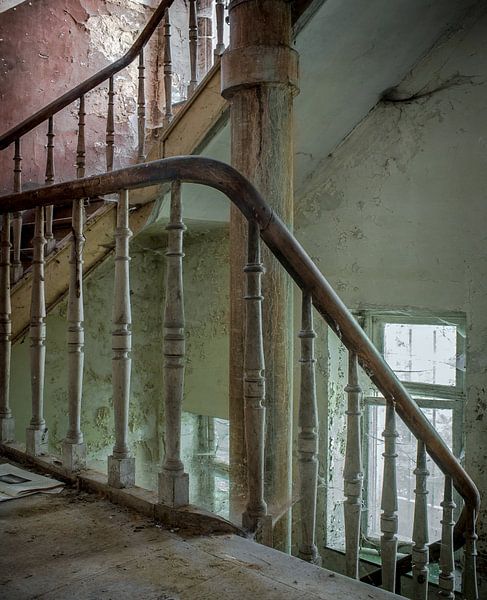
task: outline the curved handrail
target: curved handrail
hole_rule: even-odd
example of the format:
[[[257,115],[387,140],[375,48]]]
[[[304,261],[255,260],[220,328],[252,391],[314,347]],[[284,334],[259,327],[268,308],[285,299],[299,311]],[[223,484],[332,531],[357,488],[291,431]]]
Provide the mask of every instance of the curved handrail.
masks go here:
[[[0,151],[6,148],[14,141],[24,135],[71,103],[90,91],[133,62],[148,41],[163,18],[166,10],[171,6],[174,0],[162,0],[159,5],[134,43],[124,56],[102,69],[97,73],[64,94],[0,136]]]
[[[476,519],[480,504],[480,495],[474,483],[414,401],[328,282],[296,239],[251,183],[231,166],[215,160],[196,156],[184,156],[164,159],[129,167],[112,172],[0,197],[0,214],[41,206],[70,204],[73,200],[115,193],[123,189],[133,189],[174,180],[210,186],[225,194],[248,220],[258,223],[262,239],[301,289],[312,295],[314,306],[349,350],[355,353],[361,366],[385,398],[394,401],[397,412],[416,438],[423,441],[430,456],[444,473],[450,476],[455,487],[466,503],[456,526],[457,533],[466,529],[469,515]]]

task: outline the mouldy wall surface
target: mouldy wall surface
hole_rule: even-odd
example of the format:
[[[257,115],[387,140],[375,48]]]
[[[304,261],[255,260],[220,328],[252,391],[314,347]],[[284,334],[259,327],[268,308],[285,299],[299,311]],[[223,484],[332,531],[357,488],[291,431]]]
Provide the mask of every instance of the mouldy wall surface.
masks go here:
[[[162,252],[149,251],[138,245],[137,239],[132,243],[131,280],[131,291],[133,330],[132,372],[129,432],[131,446],[140,464],[159,460],[161,450],[159,431],[163,416],[162,393],[162,307],[164,272]],[[85,362],[82,419],[82,427],[90,459],[101,460],[111,453],[114,441],[113,410],[111,379],[112,341],[113,258],[109,258],[85,281]],[[45,410],[51,448],[58,453],[67,430],[67,400],[66,299],[47,316],[47,338],[45,396]],[[27,336],[22,342],[15,345],[12,354],[12,375],[11,388],[12,406],[15,414],[18,440],[23,440],[30,415],[29,341]]]
[[[485,50],[487,15],[484,6],[457,33],[442,41],[400,86],[402,97],[412,99],[401,102],[381,102],[317,171],[304,196],[296,206],[295,227],[298,237],[348,306],[353,309],[380,307],[430,310],[434,313],[461,311],[467,316],[467,399],[465,407],[465,460],[467,468],[483,495],[487,494],[487,443],[485,415],[487,404],[487,249],[484,224],[487,216],[487,54]],[[479,521],[480,563],[487,552],[487,509],[484,501]]]

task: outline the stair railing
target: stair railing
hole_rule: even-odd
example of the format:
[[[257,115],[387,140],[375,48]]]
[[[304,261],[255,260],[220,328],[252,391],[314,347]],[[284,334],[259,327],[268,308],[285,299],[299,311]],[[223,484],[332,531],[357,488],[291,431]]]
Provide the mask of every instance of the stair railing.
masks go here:
[[[184,224],[182,218],[181,181],[206,185],[226,194],[248,221],[248,259],[244,271],[246,279],[246,336],[243,385],[245,408],[248,479],[248,500],[242,523],[250,530],[255,530],[267,511],[264,495],[265,395],[261,281],[264,271],[261,259],[260,240],[264,242],[302,291],[301,366],[302,370],[299,409],[298,463],[303,502],[300,557],[316,562],[318,554],[315,537],[318,449],[314,346],[313,306],[349,351],[349,362],[346,457],[344,470],[345,504],[346,571],[349,576],[358,578],[360,522],[363,471],[360,454],[360,387],[358,381],[359,365],[384,397],[386,404],[384,467],[381,522],[382,578],[383,588],[395,590],[397,555],[396,423],[398,415],[417,439],[416,495],[414,519],[412,564],[414,584],[414,600],[425,600],[428,592],[428,564],[426,488],[426,454],[430,456],[445,476],[440,564],[439,592],[440,598],[454,598],[454,540],[462,538],[464,543],[463,596],[466,600],[477,600],[476,555],[476,523],[480,502],[476,486],[300,244],[251,184],[231,166],[201,157],[175,157],[3,197],[0,203],[0,211],[4,216],[0,270],[0,413],[2,435],[12,431],[13,418],[9,403],[8,382],[10,359],[9,252],[9,213],[35,208],[41,224],[45,207],[75,203],[81,199],[118,193],[120,198],[117,207],[115,292],[113,318],[113,398],[115,410],[115,446],[109,461],[109,484],[115,487],[132,486],[135,478],[134,461],[127,443],[130,387],[131,311],[128,289],[129,269],[128,190],[165,182],[172,182],[171,208],[168,226],[167,289],[164,323],[164,386],[166,454],[159,478],[159,502],[175,507],[188,504],[188,479],[181,457],[181,415],[184,380],[184,310],[182,270]],[[42,304],[43,230],[39,227],[36,237],[37,248],[31,328],[32,348],[33,414],[30,426],[35,443],[26,449],[31,454],[42,453],[46,427],[43,417],[43,397],[38,357],[45,338],[45,315]],[[453,522],[453,487],[460,494],[464,504],[458,523]]]
[[[78,141],[76,157],[77,175],[85,171],[85,96],[94,89],[103,84],[107,85],[108,94],[106,140],[106,171],[112,171],[114,164],[115,128],[114,99],[116,92],[115,75],[137,60],[138,65],[137,120],[138,139],[136,156],[139,163],[146,159],[146,84],[144,48],[155,33],[160,23],[164,21],[163,40],[163,74],[165,101],[163,124],[167,126],[172,122],[174,104],[172,83],[173,69],[171,54],[171,31],[170,10],[173,0],[162,0],[138,37],[126,54],[53,101],[0,136],[0,150],[4,150],[14,143],[14,191],[22,190],[22,160],[21,151],[22,137],[43,123],[47,122],[47,138],[46,185],[51,185],[55,179],[54,163],[54,118],[60,111],[74,102],[78,102]],[[224,49],[224,0],[216,0],[210,3],[208,12],[201,15],[195,0],[189,0],[189,62],[190,80],[187,90],[187,98],[192,95],[209,68],[218,61]],[[21,258],[23,214],[17,210],[13,216],[13,259],[12,278],[14,283],[20,279],[24,271]],[[56,245],[53,234],[53,210],[48,206],[45,214],[47,242],[46,253],[52,252]],[[212,32],[214,27],[216,35],[214,52],[211,51],[213,44]],[[213,28],[213,9],[215,13],[215,23]],[[204,57],[203,64],[199,61],[199,56]]]

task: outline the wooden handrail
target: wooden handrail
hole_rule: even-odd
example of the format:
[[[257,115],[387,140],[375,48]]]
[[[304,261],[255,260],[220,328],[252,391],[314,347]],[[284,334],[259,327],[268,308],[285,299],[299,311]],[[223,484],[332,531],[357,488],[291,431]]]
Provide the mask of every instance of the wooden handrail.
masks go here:
[[[163,18],[166,10],[172,5],[173,0],[162,0],[143,30],[134,43],[124,56],[102,69],[97,73],[64,94],[5,133],[0,136],[0,150],[5,149],[12,143],[61,110],[108,79],[133,62],[148,41]]]
[[[99,175],[0,197],[0,213],[19,211],[39,206],[71,204],[73,200],[98,196],[175,180],[209,186],[222,192],[229,198],[248,220],[258,224],[262,239],[301,289],[312,296],[313,305],[348,349],[356,355],[361,366],[386,399],[394,402],[398,414],[416,438],[424,442],[429,455],[444,473],[450,476],[455,487],[464,500],[465,505],[456,530],[465,528],[467,514],[477,515],[480,504],[480,495],[474,483],[414,401],[328,282],[299,243],[251,183],[232,167],[216,160],[193,156],[182,156],[150,162]]]

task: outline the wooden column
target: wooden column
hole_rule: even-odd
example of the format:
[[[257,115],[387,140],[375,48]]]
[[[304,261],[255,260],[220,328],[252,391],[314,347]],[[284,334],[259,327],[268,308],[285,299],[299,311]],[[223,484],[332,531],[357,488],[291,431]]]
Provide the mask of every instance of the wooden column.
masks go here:
[[[13,441],[15,437],[15,429],[14,420],[10,406],[9,388],[10,378],[11,344],[11,308],[10,285],[10,252],[11,248],[10,237],[11,218],[9,213],[5,213],[3,219],[0,246],[0,442],[6,442]]]
[[[113,487],[120,488],[131,487],[135,485],[135,458],[131,457],[128,445],[128,427],[131,371],[131,355],[132,343],[129,262],[130,264],[129,241],[132,233],[129,227],[129,190],[123,190],[120,194],[119,202],[117,208],[117,225],[115,233],[115,269],[113,311],[112,316],[113,322],[112,345],[113,352],[112,365],[112,383],[115,424],[115,442],[113,453],[108,459],[108,483]]]
[[[252,181],[285,222],[292,227],[293,215],[292,161],[293,97],[297,90],[297,55],[291,47],[291,4],[283,0],[246,0],[229,2],[230,46],[222,57],[222,93],[230,102],[232,149],[232,165]],[[263,312],[263,331],[266,371],[266,411],[266,498],[270,512],[289,514],[286,510],[291,504],[291,426],[293,345],[292,322],[292,288],[288,274],[265,249],[262,257],[266,270],[263,294],[266,300]],[[244,339],[244,286],[242,268],[245,262],[247,226],[239,212],[232,207],[230,221],[230,412],[231,510],[237,512],[241,493],[245,486],[245,437],[242,388]],[[277,526],[274,537],[276,547],[288,550],[290,537],[289,520],[284,517]]]
[[[173,73],[172,66],[171,43],[171,33],[170,14],[169,9],[166,9],[164,20],[164,56],[163,60],[164,70],[164,81],[165,101],[164,126],[169,125],[173,118],[172,105],[172,77]]]
[[[361,450],[361,409],[360,405],[362,392],[358,377],[358,362],[356,354],[349,352],[348,382],[345,388],[347,395],[347,437],[344,472],[344,493],[346,497],[344,504],[345,538],[346,544],[346,574],[350,577],[359,579],[360,522],[361,520],[363,476]]]
[[[299,548],[299,557],[315,564],[320,564],[320,559],[315,541],[316,514],[318,471],[318,414],[316,396],[314,341],[316,335],[313,326],[312,299],[310,295],[304,293],[302,301],[302,322],[299,336],[301,340],[301,382],[299,406],[299,427],[298,442],[301,514],[301,538]]]
[[[396,464],[397,457],[396,442],[398,435],[396,428],[396,414],[394,402],[387,399],[386,404],[385,427],[383,432],[384,442],[384,463],[381,508],[382,512],[380,522],[382,535],[381,542],[382,576],[383,588],[391,592],[395,591],[397,553],[398,510]]]
[[[48,120],[47,145],[47,155],[45,177],[45,181],[46,185],[52,185],[54,182],[54,145],[53,141],[55,136],[53,126],[53,117],[51,116]],[[56,247],[56,243],[53,232],[53,212],[54,214],[53,206],[45,206],[45,217],[46,221],[45,226],[45,232],[46,242],[45,253],[48,254]]]
[[[190,67],[190,80],[187,91],[188,98],[192,95],[197,85],[197,57],[198,35],[198,31],[196,13],[196,0],[189,0],[189,45]]]
[[[413,534],[412,538],[414,543],[412,549],[413,596],[414,600],[427,600],[428,596],[429,553],[428,542],[428,531],[427,478],[429,475],[426,464],[427,458],[425,446],[421,440],[417,441],[417,465],[414,473],[416,477],[415,498],[413,529]]]
[[[448,600],[454,600],[455,596],[455,578],[454,571],[455,567],[454,552],[454,520],[453,515],[456,505],[453,499],[453,487],[451,478],[445,475],[444,492],[444,497],[441,504],[442,508],[442,523],[441,546],[439,564],[440,570],[438,586],[439,590],[438,597]]]
[[[45,321],[46,315],[44,281],[44,268],[45,264],[44,253],[45,243],[44,230],[45,226],[44,207],[35,208],[35,228],[33,241],[32,286],[29,336],[31,341],[30,349],[31,367],[32,413],[31,420],[26,432],[26,453],[36,456],[48,452],[48,432],[44,417],[44,393],[46,325]]]
[[[113,76],[109,78],[108,99],[107,123],[106,130],[106,167],[107,171],[112,171],[114,162],[114,145],[115,135],[114,112],[114,98],[115,94],[114,87],[114,78]]]
[[[244,373],[243,386],[247,461],[248,467],[247,480],[248,502],[242,520],[244,528],[252,531],[256,530],[260,519],[266,515],[267,507],[264,498],[264,461],[265,439],[264,433],[265,423],[265,368],[262,329],[262,306],[263,298],[261,288],[261,279],[264,269],[261,260],[260,240],[258,226],[254,223],[248,223],[248,242],[247,263],[244,270],[246,275],[246,289]]]
[[[168,232],[166,290],[164,314],[164,383],[163,388],[165,412],[165,456],[162,470],[159,474],[159,501],[164,504],[175,507],[189,504],[189,479],[181,459],[181,419],[184,383],[185,355],[185,328],[182,260],[184,255],[183,250],[183,236],[185,228],[182,218],[181,187],[180,182],[174,181],[171,188],[171,200],[169,224],[166,228]]]
[[[14,284],[22,277],[23,271],[23,266],[21,260],[21,240],[22,230],[23,214],[21,211],[13,213],[13,250],[12,273],[12,279]],[[14,161],[14,181],[13,192],[22,192],[22,170],[21,141],[20,138],[15,140]]]

